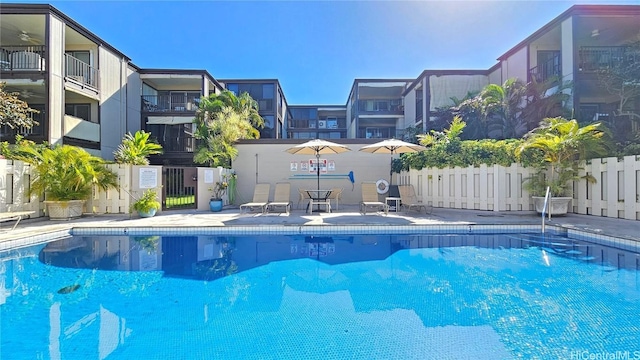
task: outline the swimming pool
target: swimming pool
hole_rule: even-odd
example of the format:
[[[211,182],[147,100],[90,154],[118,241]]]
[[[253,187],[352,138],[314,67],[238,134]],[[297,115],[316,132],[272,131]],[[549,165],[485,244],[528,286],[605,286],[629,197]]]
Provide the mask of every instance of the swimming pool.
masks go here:
[[[131,236],[77,236],[50,243],[0,253],[3,286],[0,309],[0,359],[58,358],[62,359],[121,358],[159,359],[190,358],[239,359],[435,359],[588,358],[589,354],[627,353],[630,359],[640,355],[640,259],[637,253],[555,236],[533,234],[285,235],[263,236],[235,235]]]

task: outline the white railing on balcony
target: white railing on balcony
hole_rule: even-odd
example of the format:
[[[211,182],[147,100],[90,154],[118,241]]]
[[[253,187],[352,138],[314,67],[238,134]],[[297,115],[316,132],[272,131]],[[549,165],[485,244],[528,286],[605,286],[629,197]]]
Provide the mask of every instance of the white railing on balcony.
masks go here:
[[[0,71],[7,71],[12,72],[16,71],[43,72],[46,70],[46,65],[44,53],[45,47],[42,45],[18,45],[16,46],[4,46],[0,47]]]
[[[89,87],[98,91],[99,85],[99,73],[98,69],[76,58],[69,54],[65,54],[65,79],[72,81],[82,86]]]

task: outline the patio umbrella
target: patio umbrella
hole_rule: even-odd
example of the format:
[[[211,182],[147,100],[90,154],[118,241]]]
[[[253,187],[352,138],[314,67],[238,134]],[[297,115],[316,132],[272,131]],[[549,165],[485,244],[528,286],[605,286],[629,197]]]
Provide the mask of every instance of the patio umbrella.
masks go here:
[[[400,140],[396,139],[389,139],[369,145],[367,145],[359,149],[360,151],[377,154],[379,153],[386,154],[391,154],[391,166],[393,159],[393,155],[397,154],[415,152],[426,150],[425,146],[418,145]],[[390,167],[390,185],[392,182],[392,167]]]
[[[320,189],[320,166],[319,159],[321,154],[336,154],[352,150],[347,147],[347,146],[319,139],[315,139],[310,141],[297,145],[286,150],[288,152],[292,154],[305,155],[315,155],[317,162],[317,182],[318,192]]]

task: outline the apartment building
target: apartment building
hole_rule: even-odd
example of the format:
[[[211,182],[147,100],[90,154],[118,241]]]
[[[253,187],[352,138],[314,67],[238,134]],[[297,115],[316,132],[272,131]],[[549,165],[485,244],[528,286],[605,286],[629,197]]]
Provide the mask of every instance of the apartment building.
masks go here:
[[[286,136],[285,127],[288,115],[286,98],[278,80],[274,79],[226,79],[219,81],[224,84],[226,89],[237,95],[247,92],[252,98],[258,102],[259,108],[259,113],[264,120],[264,128],[260,130],[260,137],[272,139],[283,138]]]
[[[636,56],[627,52],[629,42],[640,40],[640,5],[577,5],[570,8],[497,58],[498,63],[486,71],[426,70],[411,84],[403,94],[406,124],[422,125],[424,130],[429,130],[429,120],[433,120],[436,108],[453,104],[449,97],[463,98],[467,92],[478,92],[487,84],[501,84],[509,78],[517,78],[525,82],[546,80],[553,77],[572,84],[570,102],[566,105],[580,122],[609,120],[615,115],[617,131],[637,130],[637,122],[632,120],[633,116],[624,114],[640,113],[640,98],[629,99],[624,109],[620,110],[620,97],[610,93],[603,87],[598,75],[600,70],[608,69],[624,61],[640,61]]]
[[[404,106],[402,94],[405,90],[415,79],[355,79],[347,101],[347,137],[352,138],[369,138],[367,139],[401,137],[404,123]]]
[[[336,139],[347,138],[347,128],[346,105],[291,105],[289,108],[289,120],[287,123],[287,138],[300,139]]]
[[[224,89],[222,84],[217,81],[205,70],[149,69],[140,69],[139,74],[141,82],[141,114],[139,128],[151,133],[153,138],[162,146],[164,151],[162,155],[151,156],[150,161],[154,164],[179,165],[193,165],[193,153],[196,147],[196,139],[194,138],[195,126],[193,122],[201,97],[219,93]]]
[[[99,156],[112,159],[112,153],[120,142],[125,132],[138,130],[140,119],[140,87],[139,70],[128,57],[52,6],[36,4],[0,4],[0,80],[6,83],[7,90],[19,93],[21,98],[27,101],[31,107],[41,111],[35,117],[39,124],[31,129],[13,129],[6,127],[0,129],[1,140],[13,140],[16,134],[24,135],[36,141],[47,141],[53,144],[70,144],[80,146]]]
[[[50,5],[22,4],[0,4],[0,80],[7,83],[7,90],[16,92],[41,113],[34,115],[39,125],[31,129],[0,128],[0,140],[10,140],[20,133],[34,140],[77,145],[109,160],[125,132],[148,130],[164,147],[166,153],[151,160],[158,164],[191,164],[195,143],[192,120],[201,97],[227,89],[237,94],[247,92],[259,103],[259,113],[265,120],[265,128],[261,130],[261,138],[271,139],[292,138],[367,138],[371,139],[401,137],[405,128],[417,126],[429,131],[437,108],[452,105],[452,98],[462,99],[469,93],[478,92],[488,84],[500,84],[513,76],[524,81],[543,80],[556,76],[573,84],[569,106],[580,121],[605,120],[615,115],[622,131],[638,129],[633,116],[624,114],[640,113],[640,99],[629,99],[621,110],[619,97],[606,91],[598,81],[598,72],[622,61],[634,61],[626,51],[628,43],[640,35],[640,5],[575,5],[497,58],[497,63],[488,70],[425,70],[415,79],[355,79],[344,105],[289,105],[278,79],[233,79],[217,80],[206,70],[160,69],[142,69],[114,47]]]

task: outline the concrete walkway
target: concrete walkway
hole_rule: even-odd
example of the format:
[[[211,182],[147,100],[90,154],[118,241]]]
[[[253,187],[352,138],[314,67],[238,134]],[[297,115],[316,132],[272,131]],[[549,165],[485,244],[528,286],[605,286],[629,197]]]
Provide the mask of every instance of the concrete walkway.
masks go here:
[[[15,230],[8,231],[12,225],[9,221],[1,224],[4,231],[0,232],[0,242],[21,239],[52,232],[64,231],[76,227],[173,227],[177,228],[202,227],[212,227],[298,225],[339,226],[357,225],[365,226],[404,225],[458,225],[477,224],[500,225],[541,225],[541,217],[536,213],[527,211],[515,212],[500,212],[434,208],[431,214],[413,212],[391,212],[386,216],[382,213],[370,213],[363,215],[358,212],[358,207],[353,205],[341,205],[339,210],[332,213],[320,213],[308,214],[301,210],[294,210],[289,214],[266,214],[241,212],[236,208],[225,208],[222,212],[216,213],[205,211],[181,210],[163,212],[152,218],[139,218],[135,215],[87,215],[79,219],[64,222],[52,221],[47,218],[28,219],[21,222]],[[555,217],[546,224],[584,231],[595,234],[611,236],[640,241],[640,221],[616,219],[585,215],[570,214],[562,217]]]

